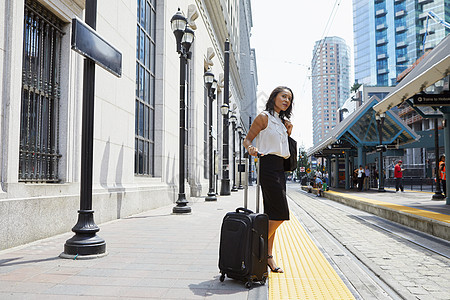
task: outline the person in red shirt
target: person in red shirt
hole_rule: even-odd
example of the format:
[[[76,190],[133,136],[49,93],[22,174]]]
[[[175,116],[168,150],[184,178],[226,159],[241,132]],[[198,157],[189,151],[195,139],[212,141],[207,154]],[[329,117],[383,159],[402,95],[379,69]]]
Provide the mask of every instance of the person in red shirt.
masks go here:
[[[446,179],[445,162],[445,155],[442,155],[440,158],[439,165],[440,177],[442,185],[442,188],[445,196],[447,196],[446,193]]]
[[[402,166],[402,162],[400,159],[396,165],[395,164],[394,170],[394,174],[396,186],[396,192],[400,191],[398,190],[400,189],[403,193],[404,191],[404,189],[402,181],[403,175],[403,173],[404,169],[400,166]]]

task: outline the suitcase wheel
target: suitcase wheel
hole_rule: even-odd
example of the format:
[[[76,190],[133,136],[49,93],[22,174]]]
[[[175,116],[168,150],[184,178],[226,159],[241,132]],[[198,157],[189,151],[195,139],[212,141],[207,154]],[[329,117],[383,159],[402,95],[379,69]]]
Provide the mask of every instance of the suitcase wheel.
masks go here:
[[[261,285],[265,285],[267,277],[266,279],[266,277],[262,277],[264,278],[260,281]]]
[[[250,280],[245,283],[245,287],[249,289],[252,287],[252,281]]]
[[[220,279],[219,277],[220,282],[223,282],[225,278],[225,274],[221,274]]]

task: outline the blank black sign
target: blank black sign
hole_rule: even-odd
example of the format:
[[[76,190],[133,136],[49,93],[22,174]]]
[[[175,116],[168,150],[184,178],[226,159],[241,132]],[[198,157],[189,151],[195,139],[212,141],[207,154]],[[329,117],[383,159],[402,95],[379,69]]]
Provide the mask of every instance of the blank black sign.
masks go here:
[[[116,49],[101,37],[90,27],[79,19],[72,19],[72,49],[84,56],[89,58],[102,67],[116,76],[121,78],[122,64],[122,54]]]

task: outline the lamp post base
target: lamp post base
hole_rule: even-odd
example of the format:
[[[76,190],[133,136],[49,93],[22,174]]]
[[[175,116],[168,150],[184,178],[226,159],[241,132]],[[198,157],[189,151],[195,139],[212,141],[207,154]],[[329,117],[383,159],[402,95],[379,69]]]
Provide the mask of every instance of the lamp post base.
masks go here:
[[[191,208],[188,206],[176,206],[174,207],[172,212],[175,214],[182,214],[191,213]]]
[[[221,182],[221,188],[220,195],[222,196],[226,196],[231,194],[230,191],[230,180],[228,179],[222,179]]]
[[[216,195],[214,191],[209,191],[206,197],[205,196],[205,201],[217,201],[217,199]]]
[[[94,210],[79,210],[78,220],[76,225],[71,230],[76,233],[73,237],[67,240],[64,246],[64,253],[59,257],[65,258],[68,256],[97,256],[106,252],[106,242],[100,237],[95,234],[101,229],[95,224],[93,217]]]
[[[434,195],[433,193],[433,195],[431,200],[437,200],[435,201],[441,200],[445,200],[445,197],[440,190],[439,193],[437,190]]]
[[[234,184],[231,190],[231,192],[237,192],[238,190],[236,186]]]
[[[100,254],[105,254],[106,250],[106,242],[100,237],[95,234],[84,234],[76,233],[71,239],[67,240],[64,246],[64,253],[59,257],[66,258],[63,256],[68,256],[69,259],[71,255],[76,256],[94,256],[99,257]]]
[[[245,188],[241,185],[239,185],[238,188],[238,190],[241,190]]]
[[[172,212],[175,214],[180,214],[191,213],[191,207],[187,206],[188,201],[186,199],[185,194],[181,193],[180,193],[177,202],[176,200],[177,205],[173,208]]]

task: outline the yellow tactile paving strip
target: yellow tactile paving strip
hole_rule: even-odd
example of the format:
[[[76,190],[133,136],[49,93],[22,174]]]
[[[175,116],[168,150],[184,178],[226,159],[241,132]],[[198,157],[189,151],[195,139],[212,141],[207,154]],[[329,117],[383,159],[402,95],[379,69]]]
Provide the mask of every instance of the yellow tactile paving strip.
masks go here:
[[[344,283],[314,243],[296,218],[292,217],[290,221],[284,222],[278,229],[276,233],[273,252],[278,265],[283,268],[284,273],[275,273],[269,272],[269,299],[355,299]]]
[[[406,188],[408,187],[405,187],[405,191],[416,193],[434,194],[434,192],[423,191],[415,190],[410,190]],[[386,188],[386,187],[383,189],[391,191],[395,191],[395,188]]]
[[[450,223],[450,215],[440,214],[440,213],[409,207],[397,204],[386,202],[370,199],[358,196],[341,193],[333,191],[327,191],[327,193],[338,195],[342,195],[343,197],[350,198],[357,200],[389,208],[395,210],[431,219],[437,220],[443,222]]]

